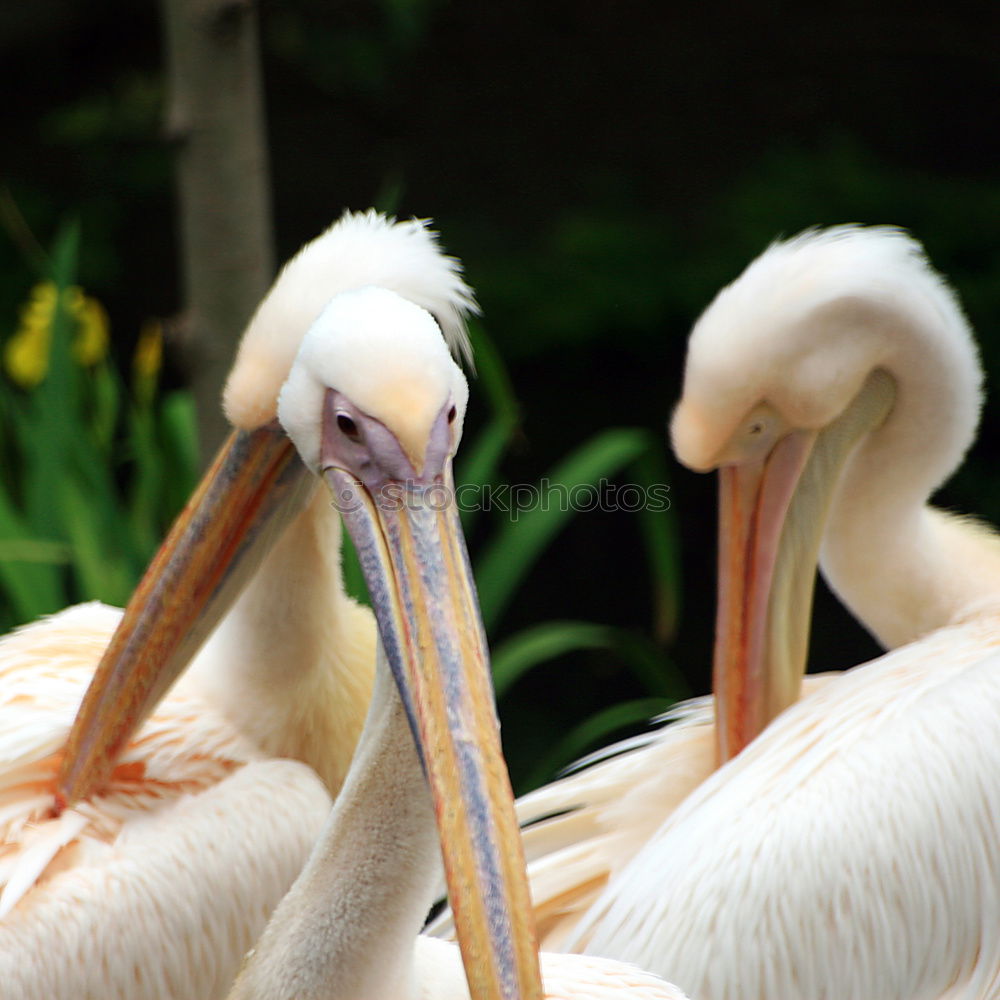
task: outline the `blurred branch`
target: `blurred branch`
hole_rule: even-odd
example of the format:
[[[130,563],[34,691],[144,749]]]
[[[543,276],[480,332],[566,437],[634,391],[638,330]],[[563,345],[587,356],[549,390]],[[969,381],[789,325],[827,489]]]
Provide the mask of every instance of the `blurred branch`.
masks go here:
[[[273,242],[266,143],[255,4],[251,0],[162,0],[170,94],[166,128],[176,150],[185,311],[178,328],[196,402],[203,462],[213,453],[228,430],[219,405],[221,388],[241,331],[273,276]]]

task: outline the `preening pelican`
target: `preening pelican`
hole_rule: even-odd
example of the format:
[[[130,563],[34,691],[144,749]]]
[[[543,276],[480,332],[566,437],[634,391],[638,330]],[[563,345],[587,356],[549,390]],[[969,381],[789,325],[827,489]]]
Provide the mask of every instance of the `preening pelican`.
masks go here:
[[[0,922],[0,982],[3,994],[23,998],[206,998],[224,995],[243,955],[302,866],[346,770],[368,706],[375,652],[375,625],[370,613],[344,596],[339,574],[340,524],[275,421],[278,394],[308,326],[336,293],[373,284],[394,290],[433,314],[450,344],[467,352],[463,317],[475,305],[454,261],[444,256],[424,224],[349,213],[288,263],[248,327],[226,390],[226,409],[237,430],[151,568],[104,660],[112,685],[136,666],[141,676],[159,656],[176,675],[259,562],[255,575],[183,678],[131,742],[127,739],[171,680],[157,673],[157,690],[136,696],[128,720],[113,719],[97,739],[112,739],[121,756],[108,785],[53,820],[50,810],[63,743],[84,689],[119,622],[120,612],[97,605],[80,606],[0,640],[0,884],[5,884]],[[69,751],[65,797],[76,797],[79,782],[101,783],[105,756],[86,758],[89,740]],[[93,698],[82,721],[109,718]],[[268,758],[294,756],[310,766]]]
[[[677,456],[694,469],[721,469],[720,600],[716,666],[737,723],[719,737],[726,754],[793,697],[803,660],[817,551],[832,587],[880,639],[897,650],[834,678],[786,709],[754,741],[691,792],[636,855],[617,870],[598,900],[573,927],[568,946],[635,962],[707,1000],[753,996],[770,1000],[980,998],[999,996],[1000,935],[1000,619],[1000,545],[990,529],[931,508],[927,499],[962,459],[976,429],[981,377],[972,337],[954,296],[912,240],[895,229],[839,227],[773,245],[708,307],[691,334],[682,398],[672,421]]]

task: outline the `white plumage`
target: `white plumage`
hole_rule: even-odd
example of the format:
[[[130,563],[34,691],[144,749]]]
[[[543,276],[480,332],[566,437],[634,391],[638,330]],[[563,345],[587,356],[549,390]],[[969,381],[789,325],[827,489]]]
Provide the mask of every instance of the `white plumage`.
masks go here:
[[[786,711],[746,750],[702,783],[666,821],[577,925],[568,946],[628,960],[669,975],[693,995],[713,998],[746,996],[747,983],[760,983],[759,996],[768,998],[870,996],[890,998],[941,997],[958,983],[965,989],[955,996],[985,997],[976,984],[995,975],[1000,857],[994,832],[1000,819],[1000,794],[991,778],[1000,762],[1000,657],[982,655],[1000,639],[995,626],[949,629],[850,672]]]
[[[0,992],[13,1000],[120,1000],[224,996],[239,961],[298,872],[326,815],[330,797],[312,770],[294,761],[269,761],[202,700],[178,693],[165,700],[123,757],[106,792],[53,820],[48,819],[60,750],[84,689],[122,613],[96,603],[78,606],[12,633],[0,642],[0,855],[0,880],[8,887],[4,911],[45,872],[15,908],[0,918]]]
[[[182,679],[125,750],[106,789],[55,819],[50,816],[61,752],[81,697],[122,613],[96,604],[75,607],[0,640],[0,886],[0,979],[5,997],[195,1000],[223,995],[242,957],[297,874],[346,772],[370,695],[375,643],[373,616],[344,595],[340,578],[340,526],[319,490],[269,552],[258,572]],[[410,293],[434,313],[453,347],[468,352],[462,316],[475,305],[454,261],[444,256],[424,222],[393,223],[371,212],[346,215],[290,261],[248,327],[227,390],[227,408],[245,430],[275,418],[278,392],[305,331],[328,300],[343,290],[375,283]],[[291,756],[309,764],[269,760]]]
[[[668,977],[702,1000],[729,998],[983,998],[997,995],[1000,858],[998,851],[1000,736],[1000,547],[991,530],[926,506],[926,499],[962,458],[974,432],[982,392],[976,350],[956,300],[913,241],[897,230],[842,227],[776,244],[715,299],[692,332],[683,398],[673,418],[674,445],[680,459],[698,470],[763,460],[791,432],[815,434],[814,456],[829,455],[827,427],[861,400],[891,391],[890,411],[829,467],[803,472],[797,524],[823,530],[824,490],[832,491],[821,564],[835,591],[882,640],[901,649],[851,671],[809,681],[801,700],[783,713],[753,744],[711,776],[713,728],[704,708],[637,748],[529,796],[521,806],[522,820],[576,804],[585,808],[526,831],[526,846],[544,905],[567,900],[549,942],[630,961]],[[803,567],[810,546],[785,534],[783,556]],[[808,594],[785,618],[771,607],[771,629],[809,612]],[[580,860],[575,878],[559,881],[561,856]],[[632,838],[627,809],[642,813]]]

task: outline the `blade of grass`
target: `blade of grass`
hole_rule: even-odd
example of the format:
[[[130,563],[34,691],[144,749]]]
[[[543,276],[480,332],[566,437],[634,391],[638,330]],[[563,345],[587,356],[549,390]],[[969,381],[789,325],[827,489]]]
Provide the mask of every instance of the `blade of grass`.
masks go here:
[[[346,531],[342,531],[342,546],[341,567],[345,593],[361,604],[370,606],[370,599],[364,577],[357,554],[352,541]]]
[[[78,578],[80,594],[119,606],[126,602],[134,584],[137,572],[125,556],[116,533],[107,529],[95,512],[95,496],[77,477],[67,476],[62,480],[59,499],[63,514],[63,523],[70,543],[72,568]]]
[[[619,471],[652,445],[653,436],[644,430],[623,428],[604,431],[574,451],[541,482],[535,500],[522,510],[512,510],[510,520],[502,525],[477,561],[476,576],[484,622],[488,631],[498,622],[520,584],[541,553],[575,512],[568,500],[577,488],[591,486]]]
[[[122,393],[120,380],[113,366],[105,360],[97,364],[89,374],[91,409],[90,418],[92,437],[107,462],[111,460],[115,428],[117,424]]]
[[[479,488],[488,483],[496,481],[500,460],[509,440],[509,428],[501,418],[493,418],[481,431],[474,442],[464,448],[456,478],[462,486]]]
[[[649,720],[665,711],[672,704],[669,700],[657,698],[643,698],[616,704],[600,711],[577,725],[561,738],[539,761],[530,774],[521,793],[537,787],[550,780],[564,768],[588,752],[611,741],[612,736],[623,729]]]
[[[462,493],[467,499],[460,509],[464,530],[470,533],[482,512],[482,505],[478,502],[485,484],[498,482],[500,463],[518,427],[520,419],[520,407],[512,387],[506,367],[498,351],[480,324],[473,322],[469,327],[477,368],[478,387],[486,397],[492,414],[488,422],[472,444],[464,450],[456,480]]]
[[[616,658],[635,675],[651,695],[677,699],[688,695],[686,684],[676,668],[660,649],[641,636],[617,627],[588,622],[560,620],[547,622],[522,630],[499,643],[492,653],[494,686],[498,699],[527,673],[541,664],[572,652],[597,649],[613,650]]]
[[[611,639],[608,626],[587,622],[562,620],[546,622],[523,630],[507,638],[495,647],[491,654],[494,688],[497,699],[501,698],[513,684],[538,665],[567,653],[585,649],[606,648],[610,645]]]
[[[681,583],[680,549],[677,519],[669,500],[669,473],[664,449],[650,448],[637,459],[630,469],[638,485],[644,488],[646,501],[637,512],[649,570],[653,611],[653,633],[658,643],[667,644],[674,638],[679,620],[682,588]]]
[[[128,433],[129,452],[134,464],[134,469],[127,504],[128,521],[136,552],[144,557],[155,551],[163,533],[163,526],[160,514],[164,482],[164,463],[163,454],[156,439],[155,414],[147,407],[134,406],[129,410]]]
[[[158,423],[160,446],[163,452],[165,469],[162,505],[159,511],[162,526],[161,530],[166,528],[181,509],[196,485],[199,466],[199,452],[196,414],[193,394],[189,391],[174,391],[163,397],[159,408]]]
[[[28,537],[11,539],[0,539],[0,561],[57,565],[69,563],[69,548],[64,542],[47,539],[39,539]]]
[[[24,443],[25,479],[25,511],[28,521],[38,534],[51,533],[60,520],[57,499],[69,449],[67,438],[78,426],[79,414],[70,345],[73,320],[66,306],[65,291],[74,281],[79,242],[79,225],[74,221],[65,225],[56,240],[52,258],[52,280],[57,291],[52,318],[47,374],[30,396],[30,419],[27,423]]]
[[[482,512],[483,487],[498,480],[500,462],[510,440],[510,429],[502,419],[494,418],[485,427],[467,451],[464,459],[461,463],[457,480],[457,498],[463,526],[466,533],[470,533]]]
[[[8,556],[0,559],[0,584],[9,601],[14,624],[19,624],[56,610],[63,605],[59,563],[64,560],[47,562],[34,560],[27,562]],[[32,541],[30,529],[11,503],[5,492],[0,489],[0,538],[6,543],[14,544]]]
[[[493,415],[503,421],[512,429],[520,423],[520,406],[501,355],[481,324],[474,320],[469,323],[469,332],[475,358],[477,385],[478,391],[486,396]]]

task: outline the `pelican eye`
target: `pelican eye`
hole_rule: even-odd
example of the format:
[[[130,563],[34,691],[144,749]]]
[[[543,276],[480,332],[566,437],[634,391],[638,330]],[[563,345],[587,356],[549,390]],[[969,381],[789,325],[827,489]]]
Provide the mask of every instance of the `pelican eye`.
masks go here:
[[[354,441],[359,441],[361,437],[360,431],[354,420],[348,415],[340,412],[337,416],[337,424],[342,433],[350,439]]]
[[[449,424],[453,423],[456,417],[457,413],[455,405],[452,405],[449,410],[447,414],[447,421]]]

